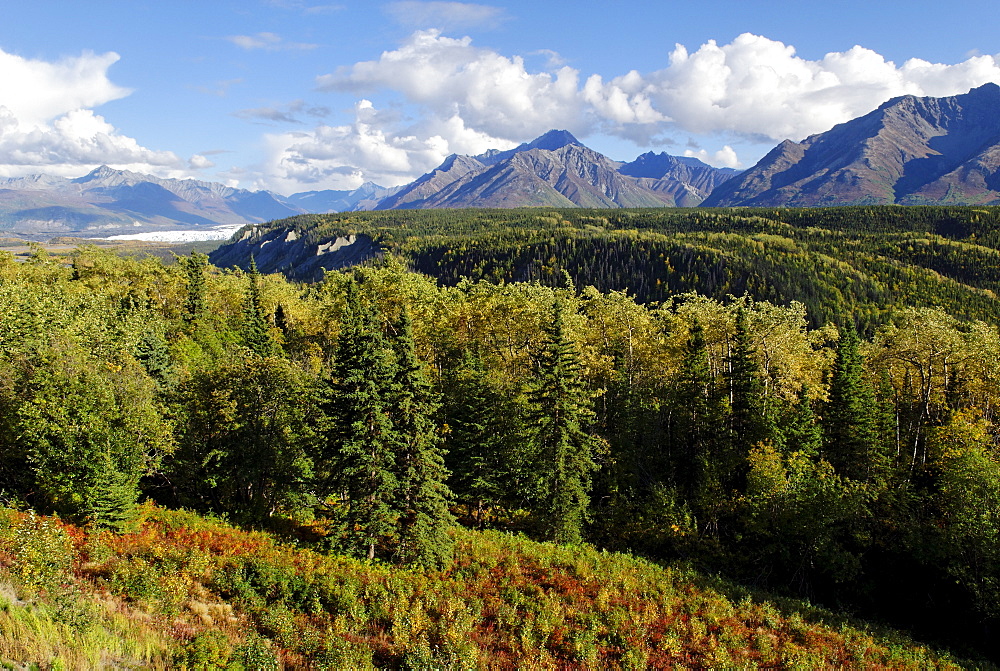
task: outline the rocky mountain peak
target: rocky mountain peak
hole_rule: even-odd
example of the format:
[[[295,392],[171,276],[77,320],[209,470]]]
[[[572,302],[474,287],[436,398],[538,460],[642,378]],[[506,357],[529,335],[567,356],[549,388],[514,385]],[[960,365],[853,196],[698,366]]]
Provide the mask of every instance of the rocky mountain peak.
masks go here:
[[[883,204],[1000,204],[1000,85],[989,83],[959,95],[935,98],[906,95],[889,100],[874,111],[798,142],[784,141],[748,171],[721,186],[703,203],[707,206],[813,206]]]
[[[527,149],[541,149],[551,151],[557,150],[568,145],[583,145],[569,131],[563,130],[550,130],[529,143],[521,146]]]

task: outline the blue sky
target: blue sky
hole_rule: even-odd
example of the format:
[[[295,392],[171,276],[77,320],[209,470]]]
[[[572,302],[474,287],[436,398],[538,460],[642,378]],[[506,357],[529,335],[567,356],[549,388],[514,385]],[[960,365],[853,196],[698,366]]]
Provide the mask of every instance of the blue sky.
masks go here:
[[[192,177],[287,193],[328,188],[349,189],[369,180],[385,185],[404,183],[435,167],[448,153],[479,153],[493,147],[508,148],[553,128],[567,128],[586,144],[618,160],[629,160],[647,150],[698,156],[713,164],[749,167],[782,138],[797,140],[869,111],[897,94],[952,95],[1000,78],[994,2],[853,1],[827,2],[566,2],[365,2],[312,0],[95,1],[41,1],[5,4],[0,29],[0,177],[39,173],[79,176],[102,163],[168,177]]]

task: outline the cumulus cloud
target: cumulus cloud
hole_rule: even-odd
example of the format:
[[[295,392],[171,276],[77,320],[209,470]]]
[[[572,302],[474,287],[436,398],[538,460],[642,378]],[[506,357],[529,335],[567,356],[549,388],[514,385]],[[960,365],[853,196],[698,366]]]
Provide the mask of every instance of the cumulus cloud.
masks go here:
[[[215,163],[202,154],[195,154],[189,159],[188,164],[191,169],[197,170],[201,170],[214,167]]]
[[[710,41],[691,54],[683,45],[676,45],[665,68],[632,81],[632,90],[642,90],[649,96],[652,106],[670,118],[672,125],[694,133],[730,132],[750,138],[777,140],[788,138],[798,140],[869,112],[892,97],[908,94],[938,96],[953,95],[990,81],[1000,81],[1000,67],[992,56],[974,57],[956,65],[934,64],[911,58],[900,67],[871,50],[856,46],[846,51],[830,53],[817,61],[797,57],[794,47],[759,36],[745,33],[726,46]]]
[[[689,148],[684,151],[684,156],[696,158],[707,164],[717,167],[739,168],[741,165],[736,152],[732,147],[726,144],[723,148],[713,153],[703,149],[694,150]]]
[[[40,172],[69,176],[77,176],[101,164],[171,176],[183,174],[187,164],[171,152],[156,151],[143,147],[134,139],[123,135],[90,108],[128,95],[130,91],[114,84],[107,78],[107,69],[120,58],[115,53],[99,54],[89,52],[53,63],[28,59],[0,51],[0,176],[16,176]]]
[[[267,158],[256,179],[255,187],[287,193],[309,189],[355,189],[368,180],[384,186],[403,184],[437,166],[450,154],[479,154],[491,148],[512,148],[515,143],[495,138],[469,128],[456,116],[442,120],[431,120],[416,126],[394,129],[398,122],[397,115],[381,113],[370,101],[362,99],[355,107],[353,123],[340,126],[321,125],[311,131],[266,135]]]
[[[535,136],[552,128],[580,128],[585,125],[578,72],[566,66],[554,72],[529,73],[519,55],[509,58],[490,50],[474,47],[469,38],[456,39],[442,36],[438,30],[417,31],[397,50],[383,53],[379,60],[360,62],[316,79],[320,90],[366,93],[389,89],[422,106],[436,118],[445,119],[457,114],[470,127],[491,136],[518,141]]]
[[[107,69],[120,59],[118,54],[111,52],[99,55],[88,51],[77,57],[66,58],[54,63],[23,58],[0,50],[0,101],[22,125],[32,127],[74,109],[90,108],[129,95],[131,91],[112,83],[107,76]]]
[[[358,62],[317,78],[319,90],[349,92],[375,99],[385,93],[417,108],[424,126],[452,123],[499,144],[526,141],[552,128],[565,128],[582,138],[598,133],[629,139],[642,148],[663,143],[673,136],[694,134],[720,142],[711,150],[696,148],[688,154],[719,166],[737,166],[739,162],[731,142],[772,143],[788,138],[798,140],[869,112],[892,97],[903,95],[942,96],[958,94],[988,82],[1000,82],[1000,66],[995,56],[975,55],[955,65],[912,59],[899,65],[860,45],[813,60],[798,57],[794,46],[748,33],[724,45],[710,40],[693,51],[678,43],[660,68],[645,73],[634,70],[614,77],[583,73],[554,59],[545,70],[531,70],[520,56],[508,56],[474,45],[471,38],[448,38],[438,29],[416,31],[395,49],[382,53],[378,59]],[[394,3],[394,11],[425,12],[431,21],[433,8],[446,3]],[[387,131],[375,123],[365,132]],[[395,148],[405,152],[407,143],[399,143]],[[409,162],[414,170],[423,160]]]
[[[389,3],[384,10],[401,25],[417,28],[430,28],[448,30],[475,28],[494,28],[507,19],[504,9],[491,6],[469,3],[440,1],[422,2],[406,0]]]

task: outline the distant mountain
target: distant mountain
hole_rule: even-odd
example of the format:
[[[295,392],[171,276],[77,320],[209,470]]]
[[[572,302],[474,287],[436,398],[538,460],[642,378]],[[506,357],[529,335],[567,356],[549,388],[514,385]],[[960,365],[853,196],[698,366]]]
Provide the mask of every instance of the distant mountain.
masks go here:
[[[75,179],[38,175],[15,178],[0,178],[0,231],[27,236],[48,236],[70,234],[85,237],[184,229],[189,230],[225,226],[239,226],[308,213],[322,213],[373,209],[382,199],[395,193],[400,187],[386,188],[369,182],[352,191],[315,191],[282,196],[269,191],[256,191],[234,188],[218,183],[194,180],[161,179],[153,176],[102,166],[83,176]]]
[[[942,98],[907,96],[891,99],[873,112],[796,143],[786,139],[749,170],[716,188],[703,206],[811,206],[865,204],[1000,204],[1000,86],[988,83],[965,94]]]
[[[401,186],[386,188],[371,182],[366,182],[360,187],[353,190],[331,190],[313,191],[298,193],[282,198],[283,202],[302,209],[304,212],[321,214],[326,213],[374,209],[379,202],[401,190]]]
[[[300,214],[303,210],[282,202],[281,197],[269,192],[233,188],[217,183],[189,180],[162,179],[147,175],[101,166],[81,178],[69,179],[40,175],[27,177],[0,179],[0,229],[19,234],[57,234],[70,233],[87,236],[116,234],[168,229],[244,224],[271,220]]]
[[[378,204],[377,209],[557,206],[572,206],[596,208],[690,206],[699,204],[715,186],[735,174],[733,170],[713,168],[697,160],[650,154],[631,163],[622,164],[584,146],[569,131],[552,130],[534,140],[508,151],[492,151],[476,156],[451,155],[435,170],[424,175]]]

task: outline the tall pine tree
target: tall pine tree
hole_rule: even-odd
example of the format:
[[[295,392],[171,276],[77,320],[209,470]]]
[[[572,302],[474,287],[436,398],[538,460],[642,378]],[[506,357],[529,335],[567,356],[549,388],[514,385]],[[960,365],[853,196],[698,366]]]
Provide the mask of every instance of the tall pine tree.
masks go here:
[[[725,461],[720,465],[723,484],[744,490],[748,456],[751,449],[760,443],[773,437],[773,429],[765,403],[765,389],[762,378],[763,373],[755,355],[745,308],[741,307],[736,311],[735,332],[730,352],[728,376],[730,396],[730,429],[729,444]]]
[[[443,418],[448,427],[446,442],[448,450],[447,463],[451,472],[449,482],[457,501],[465,506],[469,516],[480,529],[484,525],[486,509],[498,503],[505,494],[506,467],[502,429],[503,399],[491,387],[486,370],[478,353],[474,351],[467,351],[458,365],[446,373]]]
[[[245,299],[242,326],[242,337],[245,345],[256,354],[262,357],[270,356],[275,353],[276,346],[270,334],[268,321],[263,305],[260,287],[261,276],[257,268],[255,260],[252,256],[249,271],[249,283]]]
[[[342,316],[327,412],[333,424],[329,443],[324,493],[339,493],[345,506],[346,548],[371,560],[375,557],[378,544],[394,534],[398,517],[398,493],[400,485],[398,477],[397,450],[400,440],[394,429],[391,417],[397,370],[395,355],[385,338],[374,307],[362,300],[357,282],[351,279],[346,288],[346,305]]]
[[[448,508],[451,494],[446,484],[448,472],[445,466],[441,436],[433,419],[440,404],[426,377],[423,366],[416,355],[409,311],[404,307],[396,331],[394,342],[398,362],[393,409],[394,433],[398,442],[396,457],[399,483],[399,507],[400,557],[403,561],[431,568],[441,568],[451,560],[453,542],[446,529],[455,522]]]
[[[864,378],[863,359],[859,349],[860,340],[853,327],[847,327],[843,331],[839,340],[829,388],[829,398],[823,417],[824,441],[823,457],[834,466],[838,474],[857,480],[868,480],[878,476],[885,463],[880,444],[880,415],[877,400],[871,384]]]
[[[565,330],[562,302],[557,299],[551,324],[545,330],[546,340],[539,364],[539,375],[533,397],[536,408],[534,439],[541,484],[541,516],[545,521],[548,537],[558,543],[579,543],[582,538],[582,528],[587,516],[592,475],[596,469],[595,454],[602,441],[588,430],[593,418],[591,396],[584,387],[580,375],[581,369],[577,353]]]
[[[673,479],[677,487],[689,501],[694,502],[717,496],[718,447],[722,417],[718,395],[715,390],[703,328],[696,320],[691,328],[689,339],[684,348],[681,372],[670,406],[670,461]]]
[[[179,264],[183,268],[187,284],[187,290],[185,298],[183,318],[186,324],[193,326],[204,312],[206,303],[205,298],[206,287],[205,276],[205,271],[208,266],[208,256],[193,251],[189,257],[178,257]]]

